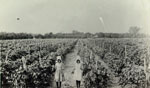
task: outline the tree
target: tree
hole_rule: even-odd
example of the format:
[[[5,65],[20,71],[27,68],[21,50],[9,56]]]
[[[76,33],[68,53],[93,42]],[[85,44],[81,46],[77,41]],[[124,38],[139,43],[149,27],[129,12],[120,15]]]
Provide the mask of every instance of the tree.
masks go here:
[[[93,36],[92,33],[87,32],[87,33],[84,34],[84,37],[87,38],[91,38]]]
[[[37,34],[36,33],[35,38],[43,39],[45,37],[41,34]]]
[[[134,34],[138,34],[141,29],[142,28],[135,26],[133,26],[129,28],[129,33]]]
[[[53,33],[51,32],[49,33],[47,33],[43,36],[46,38],[52,38],[53,37]]]
[[[129,28],[129,32],[132,36],[133,37],[139,37],[139,32],[141,29],[142,28],[135,26],[133,26]]]

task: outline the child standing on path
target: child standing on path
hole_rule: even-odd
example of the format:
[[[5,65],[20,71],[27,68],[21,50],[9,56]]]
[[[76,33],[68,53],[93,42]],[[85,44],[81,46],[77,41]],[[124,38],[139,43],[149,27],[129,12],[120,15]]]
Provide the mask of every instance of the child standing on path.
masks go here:
[[[80,88],[80,86],[82,78],[82,74],[83,70],[82,72],[83,69],[80,56],[77,56],[76,63],[75,62],[75,67],[72,73],[74,73],[74,80],[76,80],[76,84],[77,88]]]
[[[57,60],[55,66],[56,71],[55,74],[55,79],[57,88],[61,88],[61,82],[64,81],[64,73],[63,72],[64,68],[61,58],[61,56],[57,56]]]

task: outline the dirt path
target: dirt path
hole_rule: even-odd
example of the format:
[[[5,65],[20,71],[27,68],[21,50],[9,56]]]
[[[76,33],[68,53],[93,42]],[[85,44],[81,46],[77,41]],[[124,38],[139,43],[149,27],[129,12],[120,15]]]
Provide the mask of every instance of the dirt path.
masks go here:
[[[72,52],[66,55],[66,58],[64,62],[65,68],[64,73],[65,77],[65,81],[63,83],[63,88],[75,88],[75,79],[74,81],[72,72],[74,68],[76,58],[78,50],[77,48],[77,44],[74,49],[73,48]]]
[[[74,85],[76,85],[74,80],[73,77],[72,70],[73,72],[74,67],[77,54],[78,50],[77,47],[77,43],[74,48],[71,52],[66,55],[65,60],[64,62],[63,60],[64,64],[64,69],[65,67],[64,72],[65,80],[66,81],[62,82],[62,88],[76,88],[76,86]],[[57,83],[53,82],[53,87],[51,88],[56,88],[56,84]]]

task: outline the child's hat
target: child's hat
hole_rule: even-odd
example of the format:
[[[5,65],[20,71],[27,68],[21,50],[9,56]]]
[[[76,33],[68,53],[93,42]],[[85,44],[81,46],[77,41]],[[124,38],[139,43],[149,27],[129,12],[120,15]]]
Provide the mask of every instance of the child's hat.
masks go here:
[[[76,61],[79,60],[81,60],[80,56],[77,56]]]
[[[61,56],[57,56],[57,60],[61,60]]]

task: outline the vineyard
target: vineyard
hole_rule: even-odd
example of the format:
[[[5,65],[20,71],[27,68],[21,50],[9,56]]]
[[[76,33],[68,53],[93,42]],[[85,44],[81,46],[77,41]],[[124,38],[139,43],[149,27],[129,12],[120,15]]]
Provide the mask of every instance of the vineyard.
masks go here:
[[[55,88],[54,84],[53,86],[54,78],[55,68],[54,70],[56,56],[62,56],[63,63],[71,63],[75,57],[70,58],[72,54],[73,55],[79,54],[82,60],[83,64],[83,77],[82,88],[145,88],[146,76],[144,69],[144,60],[149,60],[149,48],[148,44],[150,43],[150,39],[116,39],[110,38],[106,39],[102,38],[103,39],[52,39],[18,40],[10,40],[0,41],[1,45],[1,63],[0,61],[1,69],[1,80],[2,88]],[[63,86],[63,88],[77,88],[71,85]],[[69,70],[66,66],[67,76],[72,72],[67,73],[72,70]],[[66,58],[67,55],[71,55],[70,56]],[[67,80],[71,82],[71,79]]]

